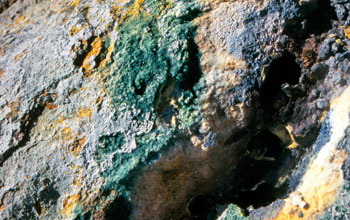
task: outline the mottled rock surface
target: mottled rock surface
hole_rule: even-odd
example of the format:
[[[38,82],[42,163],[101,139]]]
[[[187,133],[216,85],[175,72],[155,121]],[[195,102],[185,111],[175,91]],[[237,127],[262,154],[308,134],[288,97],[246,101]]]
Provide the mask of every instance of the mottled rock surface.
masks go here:
[[[350,142],[350,2],[345,0],[219,0],[60,0],[56,1],[24,0],[1,0],[0,5],[0,219],[279,219],[350,219],[350,207]]]

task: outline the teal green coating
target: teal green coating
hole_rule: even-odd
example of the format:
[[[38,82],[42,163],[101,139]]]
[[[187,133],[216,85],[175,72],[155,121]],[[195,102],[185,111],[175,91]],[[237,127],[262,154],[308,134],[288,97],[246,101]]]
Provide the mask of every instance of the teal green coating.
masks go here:
[[[242,212],[241,212],[240,208],[232,204],[230,204],[225,212],[225,214],[218,220],[253,220],[249,217],[244,217]]]
[[[113,58],[116,61],[108,79],[107,86],[108,91],[112,99],[118,115],[125,112],[133,107],[142,112],[135,117],[139,120],[144,120],[145,113],[151,113],[152,119],[156,118],[154,110],[159,103],[162,90],[164,85],[175,78],[179,83],[188,72],[189,54],[188,39],[194,39],[195,30],[194,26],[188,21],[186,21],[187,17],[166,16],[159,18],[152,16],[142,14],[138,17],[134,16],[121,26],[118,32],[119,38],[116,43],[115,48],[117,48]],[[188,4],[187,8],[183,8],[189,15],[192,11],[189,7],[193,4]],[[154,6],[158,4],[158,1],[147,1],[149,5]],[[161,32],[158,23],[162,18],[162,29],[164,33]],[[121,105],[126,107],[121,110]]]
[[[193,73],[190,69],[193,57],[199,57],[198,51],[193,51],[190,46],[195,36],[195,28],[191,22],[192,19],[199,15],[200,9],[199,4],[192,1],[178,1],[165,11],[159,10],[161,4],[165,4],[166,1],[151,0],[144,3],[145,11],[138,16],[129,17],[118,29],[118,39],[115,46],[115,50],[112,56],[113,62],[110,67],[111,70],[106,82],[106,86],[116,111],[115,119],[120,129],[118,133],[107,136],[101,137],[100,141],[101,145],[97,152],[96,159],[98,163],[108,160],[112,161],[112,166],[105,167],[102,176],[107,180],[103,190],[107,192],[113,189],[117,190],[119,195],[128,198],[135,180],[147,166],[156,161],[172,147],[179,136],[186,133],[189,128],[199,123],[201,118],[198,102],[202,86],[201,82],[188,83],[186,79],[191,78]],[[132,141],[136,142],[136,147],[127,152],[122,152]],[[170,98],[177,101],[177,107],[170,105]],[[172,118],[176,118],[176,124],[170,122]]]

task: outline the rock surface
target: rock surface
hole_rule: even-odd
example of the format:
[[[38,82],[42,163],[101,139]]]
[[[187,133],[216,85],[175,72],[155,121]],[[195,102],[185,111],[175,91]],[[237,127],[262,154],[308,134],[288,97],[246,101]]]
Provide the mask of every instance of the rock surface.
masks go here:
[[[348,154],[350,150],[350,2],[343,0],[233,0],[229,1],[199,0],[61,0],[57,1],[23,0],[2,0],[0,7],[0,219],[7,219],[302,219],[350,219],[350,160]]]

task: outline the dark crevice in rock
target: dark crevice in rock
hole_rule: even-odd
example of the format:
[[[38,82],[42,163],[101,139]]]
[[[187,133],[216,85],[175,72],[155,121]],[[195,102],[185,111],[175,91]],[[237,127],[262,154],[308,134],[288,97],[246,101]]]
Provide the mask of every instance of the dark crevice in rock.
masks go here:
[[[267,206],[277,199],[278,197],[275,196],[274,193],[277,190],[272,186],[273,185],[263,182],[257,186],[252,190],[244,190],[240,191],[236,198],[233,201],[233,203],[240,207],[244,212],[245,215],[248,215],[249,213],[246,209],[251,206],[256,209],[262,207]]]
[[[184,72],[186,73],[184,78],[180,85],[180,88],[184,90],[190,90],[194,93],[193,88],[199,81],[202,75],[201,67],[200,63],[199,54],[199,49],[197,45],[194,41],[193,39],[189,39],[188,42],[188,49],[189,57]]]
[[[230,185],[234,185],[233,183],[237,183],[235,187],[224,189],[224,195],[221,202],[229,203],[233,203],[245,210],[250,206],[254,209],[269,205],[270,204],[277,199],[282,198],[287,192],[287,182],[283,183],[279,182],[279,177],[283,175],[289,169],[284,169],[284,162],[291,160],[291,152],[284,146],[279,138],[267,130],[262,130],[249,141],[246,155],[238,165],[234,176]]]
[[[209,213],[211,206],[210,201],[210,197],[203,195],[199,195],[194,197],[187,203],[187,210],[191,215],[193,218],[194,219],[206,219],[206,218]]]
[[[105,59],[108,51],[108,47],[110,43],[110,41],[107,37],[107,40],[103,42],[99,53],[94,60],[95,61],[95,65],[96,67],[100,67],[101,62]],[[100,36],[101,37],[103,37],[102,33]],[[109,42],[106,42],[107,41]]]
[[[247,149],[249,153],[249,156],[258,160],[267,157],[272,159],[276,159],[279,155],[280,156],[283,150],[282,145],[281,147],[281,142],[277,136],[266,130],[263,130],[253,137],[248,144]]]
[[[228,146],[236,142],[242,137],[245,135],[249,134],[251,131],[249,130],[254,129],[251,126],[246,129],[239,130],[239,131],[234,133],[225,141],[224,146]]]
[[[21,124],[21,128],[20,130],[23,135],[17,145],[10,148],[6,151],[3,154],[1,159],[0,157],[0,166],[2,166],[4,162],[10,158],[17,150],[27,145],[27,144],[30,140],[30,134],[31,130],[35,127],[36,123],[41,115],[45,108],[45,104],[40,104],[35,108],[33,109],[23,117]]]
[[[77,52],[77,55],[73,62],[74,66],[78,67],[78,68],[82,66],[85,59],[89,52],[93,49],[92,47],[92,43],[96,38],[96,36],[93,36],[88,39],[86,44],[85,45],[82,41],[81,44],[81,50]]]
[[[42,208],[41,207],[40,202],[36,202],[34,205],[34,208],[39,216],[40,216],[42,212]]]
[[[282,84],[287,83],[291,85],[297,84],[301,75],[301,69],[296,62],[296,57],[289,53],[285,53],[280,57],[272,61],[266,73],[266,75],[261,88],[261,94],[260,103],[266,113],[269,114],[275,109],[274,104],[281,104],[275,102],[281,101],[279,95],[280,97],[281,88]]]
[[[333,22],[338,20],[335,9],[331,4],[330,0],[318,0],[304,5],[301,10],[305,16],[296,21],[294,20],[288,21],[284,31],[289,36],[297,40],[304,40],[309,37],[313,35],[320,35],[327,32],[333,28]]]
[[[155,103],[157,114],[162,116],[163,119],[168,123],[170,123],[171,118],[174,113],[174,110],[170,105],[171,94],[174,92],[174,89],[176,85],[176,79],[172,77],[171,76],[161,88],[160,86],[159,92],[156,94]]]
[[[225,177],[224,183],[219,185],[214,191],[204,191],[200,194],[192,197],[186,201],[186,211],[189,215],[184,219],[216,219],[218,213],[217,209],[220,205],[232,203],[240,207],[245,215],[249,215],[251,210],[255,210],[269,205],[275,201],[283,198],[287,195],[289,188],[289,180],[281,181],[280,177],[286,175],[294,164],[291,151],[283,145],[281,140],[274,134],[267,130],[262,130],[251,138],[247,145],[247,151],[231,173]]]
[[[316,35],[320,35],[320,34],[328,32],[332,27],[333,21],[337,20],[337,16],[335,10],[336,9],[331,6],[331,4],[330,0],[318,0],[317,3],[317,7],[315,11],[307,16],[305,19],[306,20],[304,24],[306,32],[305,31],[305,36],[309,36],[313,34]]]
[[[124,220],[129,219],[131,212],[131,205],[129,201],[125,198],[122,196],[121,196],[117,198],[110,204],[109,204],[104,213],[105,220]]]
[[[134,90],[136,95],[143,96],[146,90],[147,86],[144,80],[140,80],[140,81],[137,85],[135,82],[134,88],[136,89]]]

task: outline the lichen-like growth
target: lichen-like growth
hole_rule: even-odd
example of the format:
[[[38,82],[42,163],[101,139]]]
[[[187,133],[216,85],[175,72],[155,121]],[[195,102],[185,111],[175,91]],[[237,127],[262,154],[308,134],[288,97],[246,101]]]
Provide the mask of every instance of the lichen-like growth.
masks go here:
[[[236,206],[232,204],[230,204],[225,212],[222,217],[218,219],[221,220],[251,220],[251,218],[249,217],[244,217],[243,214],[240,209]]]
[[[175,4],[171,4],[167,1],[150,0],[146,2],[140,1],[137,12],[127,18],[118,28],[118,39],[116,43],[109,75],[106,83],[107,90],[112,99],[116,111],[115,119],[119,129],[118,133],[100,138],[102,147],[98,149],[97,161],[103,165],[105,170],[101,175],[107,179],[104,189],[108,191],[115,188],[121,196],[128,197],[128,191],[132,189],[134,179],[145,165],[157,159],[174,144],[174,140],[177,136],[200,120],[200,115],[198,105],[198,96],[201,89],[201,85],[196,78],[200,78],[200,71],[192,66],[199,58],[198,50],[194,49],[195,26],[190,21],[200,13],[200,7],[198,3],[189,1],[179,1]]]
[[[175,79],[180,82],[189,71],[188,66],[191,61],[189,59],[188,39],[193,39],[195,30],[189,21],[190,16],[176,17],[172,15],[158,18],[160,12],[153,10],[154,16],[143,13],[140,15],[132,17],[119,28],[119,39],[116,44],[117,51],[114,56],[115,64],[108,80],[108,90],[113,100],[118,115],[134,108],[142,112],[136,116],[136,120],[145,120],[145,113],[151,113],[153,119],[157,116],[152,113],[159,103],[162,89],[165,84],[171,80]],[[149,6],[151,9],[160,3],[157,1],[150,1]],[[186,10],[191,9],[189,3],[179,10]],[[188,15],[192,12],[188,10]]]

